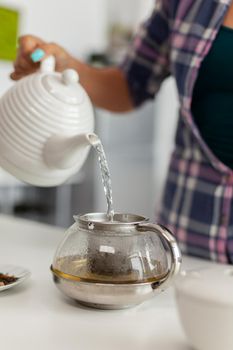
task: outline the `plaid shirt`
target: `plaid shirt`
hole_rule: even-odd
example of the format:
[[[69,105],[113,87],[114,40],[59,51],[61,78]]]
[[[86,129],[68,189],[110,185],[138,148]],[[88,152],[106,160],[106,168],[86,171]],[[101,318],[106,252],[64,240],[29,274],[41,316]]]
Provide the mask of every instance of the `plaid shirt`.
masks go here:
[[[232,0],[157,0],[154,11],[149,19],[141,27],[121,67],[127,79],[135,105],[138,106],[146,100],[154,97],[164,79],[170,75],[174,76],[178,89],[180,104],[180,115],[176,137],[176,146],[172,155],[159,218],[160,222],[170,228],[177,238],[182,251],[188,254],[205,258],[224,263],[233,263],[233,171],[217,159],[201,137],[198,129],[194,123],[191,110],[192,93],[201,62],[208,53],[222,23],[230,4]]]

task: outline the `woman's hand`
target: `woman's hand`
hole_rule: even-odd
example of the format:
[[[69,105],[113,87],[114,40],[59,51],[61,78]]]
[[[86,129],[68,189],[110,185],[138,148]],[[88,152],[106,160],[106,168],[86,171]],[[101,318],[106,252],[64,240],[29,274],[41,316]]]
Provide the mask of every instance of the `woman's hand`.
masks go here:
[[[128,84],[123,73],[118,67],[102,68],[102,69],[92,67],[85,63],[72,57],[69,53],[60,46],[53,43],[48,43],[35,36],[28,35],[20,38],[19,41],[19,46],[16,60],[14,64],[14,71],[11,75],[12,80],[18,80],[34,72],[39,69],[40,63],[46,56],[53,55],[55,58],[56,66],[56,70],[61,72],[66,69],[69,68],[75,69],[79,75],[80,82],[88,94],[94,104],[98,107],[110,110],[116,112],[123,112],[133,110],[133,103],[129,91]]]
[[[16,61],[14,63],[14,70],[10,75],[13,80],[18,80],[25,76],[30,74],[38,70],[41,61],[47,56],[52,55],[55,57],[57,71],[62,71],[67,68],[72,68],[76,63],[74,58],[64,49],[60,46],[54,43],[48,43],[35,36],[27,35],[19,38],[19,44]]]

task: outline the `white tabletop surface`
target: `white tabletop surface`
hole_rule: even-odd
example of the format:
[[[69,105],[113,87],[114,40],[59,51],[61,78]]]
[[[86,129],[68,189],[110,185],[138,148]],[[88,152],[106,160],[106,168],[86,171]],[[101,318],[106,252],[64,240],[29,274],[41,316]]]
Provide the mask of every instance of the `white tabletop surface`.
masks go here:
[[[58,291],[53,283],[51,274],[49,270],[56,247],[65,230],[28,221],[0,215],[0,264],[10,264],[19,265],[29,269],[32,274],[29,280],[19,286],[0,293],[0,349],[5,350],[109,350],[117,349],[124,350],[190,350],[181,328],[175,306],[175,302],[172,287],[150,301],[131,309],[116,311],[105,311],[85,308],[66,298]],[[192,268],[205,266],[211,264],[201,260],[186,258],[182,268]]]

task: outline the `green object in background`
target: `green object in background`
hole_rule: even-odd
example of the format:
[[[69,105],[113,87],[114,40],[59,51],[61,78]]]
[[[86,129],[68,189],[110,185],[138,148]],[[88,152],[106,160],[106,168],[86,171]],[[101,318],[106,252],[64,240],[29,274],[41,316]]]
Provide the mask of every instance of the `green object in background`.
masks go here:
[[[16,56],[17,46],[18,29],[19,23],[19,12],[16,10],[0,6],[0,59],[7,60],[14,60]]]

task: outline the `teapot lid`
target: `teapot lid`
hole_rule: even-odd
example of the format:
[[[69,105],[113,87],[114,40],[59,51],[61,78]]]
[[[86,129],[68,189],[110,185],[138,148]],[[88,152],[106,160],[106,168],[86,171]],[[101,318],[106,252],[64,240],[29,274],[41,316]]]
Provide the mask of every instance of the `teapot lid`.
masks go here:
[[[211,302],[221,304],[233,305],[233,267],[224,265],[211,268],[193,271],[185,271],[181,273],[181,278],[177,279],[176,284],[176,288],[179,292],[188,296],[202,300],[206,300],[206,302]]]
[[[83,102],[84,98],[84,94],[82,89],[79,84],[79,76],[77,72],[72,69],[68,69],[64,70],[61,74],[54,72],[55,66],[55,60],[53,56],[50,56],[44,60],[41,64],[40,72],[44,73],[41,80],[42,85],[47,92],[58,100],[65,103],[73,105],[79,105]]]

